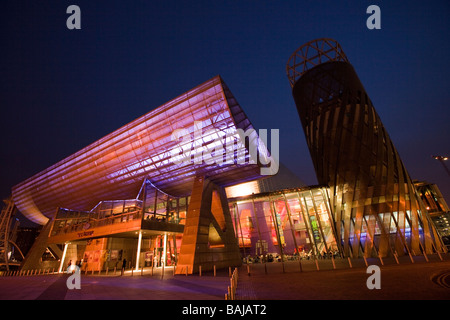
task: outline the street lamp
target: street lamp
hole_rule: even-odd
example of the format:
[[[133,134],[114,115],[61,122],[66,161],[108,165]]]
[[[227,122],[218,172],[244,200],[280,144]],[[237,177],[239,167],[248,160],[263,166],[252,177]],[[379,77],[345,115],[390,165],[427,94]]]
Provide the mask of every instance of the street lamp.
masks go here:
[[[450,176],[450,171],[446,165],[444,161],[447,161],[449,158],[446,156],[432,156],[432,158],[433,158],[440,161],[446,171],[449,176]]]

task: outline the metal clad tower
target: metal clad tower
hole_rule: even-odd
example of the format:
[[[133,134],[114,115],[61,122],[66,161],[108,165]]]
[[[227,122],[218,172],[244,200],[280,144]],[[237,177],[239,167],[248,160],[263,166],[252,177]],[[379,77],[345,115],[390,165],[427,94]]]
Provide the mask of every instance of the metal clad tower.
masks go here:
[[[438,235],[401,159],[355,71],[339,44],[335,40],[322,38],[308,42],[294,52],[287,63],[287,74],[315,169],[319,184],[330,185],[330,202],[333,212],[339,240],[345,255],[354,257],[363,256],[385,256],[426,253],[445,250]]]

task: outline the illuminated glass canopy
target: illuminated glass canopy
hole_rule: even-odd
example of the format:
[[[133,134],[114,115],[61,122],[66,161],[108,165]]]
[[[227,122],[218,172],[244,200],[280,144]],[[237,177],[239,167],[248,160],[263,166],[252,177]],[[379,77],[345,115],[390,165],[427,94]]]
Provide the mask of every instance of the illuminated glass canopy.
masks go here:
[[[76,210],[90,210],[100,201],[106,199],[129,199],[137,194],[146,176],[160,190],[176,196],[184,196],[190,194],[195,176],[201,175],[221,186],[227,186],[261,177],[259,165],[248,155],[248,146],[259,139],[251,124],[220,76],[215,77],[135,120],[41,172],[13,187],[13,198],[19,210],[29,219],[40,224],[46,223],[55,213],[57,207],[64,207]],[[243,141],[236,132],[237,128],[249,133],[247,149]],[[179,139],[173,135],[176,130],[187,133],[189,139]],[[259,154],[260,163],[270,163],[270,158],[267,153]],[[197,161],[199,154],[209,154],[209,161]],[[230,152],[233,156],[233,161],[222,161]],[[188,149],[183,162],[178,158]]]

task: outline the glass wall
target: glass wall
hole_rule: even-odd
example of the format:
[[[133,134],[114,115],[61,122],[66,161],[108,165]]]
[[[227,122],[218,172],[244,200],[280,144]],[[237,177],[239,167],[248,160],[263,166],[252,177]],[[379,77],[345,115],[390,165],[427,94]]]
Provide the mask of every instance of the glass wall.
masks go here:
[[[144,194],[144,220],[173,223],[184,225],[190,197],[175,197],[167,194],[157,188],[148,180],[146,180]]]
[[[51,233],[51,236],[55,236],[61,234],[76,232],[102,226],[129,222],[141,218],[142,201],[133,199],[135,200],[121,200],[101,201],[96,207],[90,211],[82,211],[59,208],[55,217]]]
[[[254,259],[280,259],[283,255],[285,260],[290,260],[300,258],[308,259],[316,257],[326,257],[339,255],[339,249],[337,244],[331,216],[326,196],[326,188],[303,188],[296,190],[290,190],[269,194],[262,194],[234,199],[230,199],[230,205],[235,231],[242,255]]]
[[[53,236],[108,225],[127,222],[142,218],[147,221],[152,221],[184,225],[190,197],[173,197],[155,187],[148,179],[146,179],[136,199],[124,200],[107,200],[99,202],[91,211],[81,211],[62,208],[58,208],[51,234]]]

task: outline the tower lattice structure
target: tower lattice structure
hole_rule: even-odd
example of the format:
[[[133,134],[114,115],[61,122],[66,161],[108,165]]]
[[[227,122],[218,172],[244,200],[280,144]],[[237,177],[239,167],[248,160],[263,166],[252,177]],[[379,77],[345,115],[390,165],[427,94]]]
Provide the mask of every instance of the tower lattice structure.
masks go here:
[[[306,43],[294,52],[287,63],[287,74],[319,183],[330,186],[330,201],[337,233],[343,253],[349,257],[366,256],[387,256],[426,253],[446,250],[433,224],[391,139],[355,71],[339,44],[334,39],[318,39]]]

